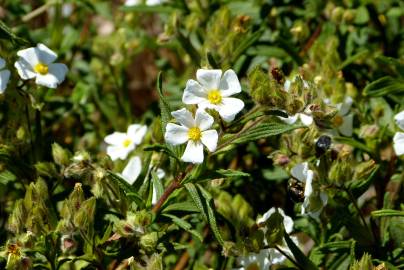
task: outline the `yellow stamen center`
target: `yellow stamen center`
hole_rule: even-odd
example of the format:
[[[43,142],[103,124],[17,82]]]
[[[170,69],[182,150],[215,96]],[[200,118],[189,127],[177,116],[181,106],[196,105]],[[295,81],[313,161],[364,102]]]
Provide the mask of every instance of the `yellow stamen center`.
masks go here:
[[[126,148],[128,147],[132,144],[132,140],[128,139],[126,139],[123,141],[123,145],[125,149]]]
[[[220,91],[216,89],[215,89],[208,91],[208,99],[211,104],[215,104],[216,105],[221,103],[222,101],[222,97]]]
[[[341,126],[342,125],[344,121],[343,122],[343,117],[339,115],[335,115],[337,116],[334,116],[333,121],[334,125],[337,127]]]
[[[196,141],[200,140],[201,136],[202,136],[201,131],[198,127],[193,127],[188,130],[188,136],[190,140]]]
[[[46,75],[48,72],[48,66],[42,63],[39,63],[34,66],[34,71],[42,75]]]

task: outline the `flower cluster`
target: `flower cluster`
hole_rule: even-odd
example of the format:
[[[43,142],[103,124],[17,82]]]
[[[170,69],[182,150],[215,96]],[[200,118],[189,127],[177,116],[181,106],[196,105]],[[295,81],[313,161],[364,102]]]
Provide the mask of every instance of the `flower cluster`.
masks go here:
[[[241,92],[241,86],[236,73],[232,70],[228,70],[222,75],[222,70],[214,70],[198,69],[196,74],[197,80],[188,80],[182,99],[183,103],[187,105],[198,105],[194,117],[191,112],[185,108],[172,112],[172,115],[180,125],[169,123],[166,128],[165,139],[170,145],[179,145],[187,142],[187,146],[181,159],[186,162],[197,164],[202,163],[204,159],[203,150],[203,144],[211,153],[216,150],[218,139],[218,134],[216,130],[210,129],[214,123],[214,118],[204,110],[209,109],[216,111],[225,122],[229,122],[233,120],[238,113],[244,108],[244,101],[230,96]]]
[[[14,65],[22,80],[35,79],[36,84],[50,88],[56,88],[59,84],[63,82],[68,71],[67,65],[60,63],[54,63],[58,55],[41,43],[34,47],[24,49],[17,52],[18,59]],[[5,69],[6,63],[4,59],[0,57],[0,94],[4,93],[11,74],[9,70]]]

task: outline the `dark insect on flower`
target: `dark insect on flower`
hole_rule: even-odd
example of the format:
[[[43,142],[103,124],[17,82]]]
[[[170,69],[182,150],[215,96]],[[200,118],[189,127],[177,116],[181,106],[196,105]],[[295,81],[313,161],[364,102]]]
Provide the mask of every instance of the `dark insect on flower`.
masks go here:
[[[325,135],[319,137],[315,145],[316,155],[316,157],[320,157],[321,156],[330,148],[331,144],[331,139],[329,136]]]
[[[293,178],[290,178],[288,182],[288,192],[290,195],[293,201],[298,202],[303,202],[304,198],[304,193],[305,185],[304,183]]]
[[[272,68],[271,73],[273,77],[279,84],[283,85],[285,81],[283,72],[282,71],[282,70],[277,67],[273,67],[275,68]]]

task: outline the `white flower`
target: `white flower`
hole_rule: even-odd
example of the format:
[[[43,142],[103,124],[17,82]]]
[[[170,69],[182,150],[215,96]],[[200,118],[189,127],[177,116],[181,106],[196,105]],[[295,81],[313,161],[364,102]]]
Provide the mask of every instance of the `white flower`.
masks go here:
[[[204,159],[203,148],[204,144],[211,153],[216,150],[218,138],[218,134],[216,130],[210,129],[214,121],[213,117],[200,108],[195,112],[195,119],[190,112],[184,108],[170,113],[181,125],[171,123],[167,124],[165,135],[165,139],[169,144],[176,145],[187,143],[186,149],[181,159],[186,162],[197,163],[202,163]]]
[[[137,156],[133,156],[128,162],[123,171],[122,172],[121,176],[131,185],[136,181],[140,174],[142,169],[141,159]],[[159,198],[157,196],[157,190],[155,186],[153,184],[152,203],[153,205],[156,204]],[[156,172],[158,179],[161,179],[165,177],[165,171],[160,168],[156,168]],[[149,169],[153,169],[151,163]]]
[[[301,214],[307,214],[317,220],[323,208],[327,203],[328,197],[326,193],[321,191],[313,190],[313,186],[312,181],[314,177],[314,172],[308,168],[308,162],[304,162],[296,165],[292,168],[291,173],[293,177],[305,184],[304,195],[305,198],[302,207]]]
[[[115,132],[105,137],[104,140],[110,146],[107,146],[107,153],[111,158],[114,161],[118,159],[126,159],[129,153],[136,148],[136,145],[140,144],[147,130],[147,126],[136,124],[134,124],[129,126],[126,133],[119,132]]]
[[[143,4],[144,1],[140,0],[126,0],[124,5],[127,6],[133,6]],[[162,4],[165,1],[161,0],[146,0],[145,3],[145,4],[149,6],[158,5]]]
[[[293,231],[293,227],[294,223],[291,217],[287,216],[282,209],[273,207],[270,209],[260,218],[257,220],[257,224],[266,222],[270,217],[277,210],[279,214],[281,214],[283,218],[283,223],[285,228],[285,232],[289,234]],[[270,259],[269,260],[270,264],[279,264],[284,262],[287,258],[280,252],[276,249],[274,248],[265,249],[268,253]],[[279,247],[282,251],[293,257],[293,255],[287,246],[286,241],[285,243],[284,239],[282,244],[277,246]],[[297,238],[293,236],[291,238],[297,245]],[[268,231],[266,227],[261,228],[264,232]],[[266,245],[268,244],[266,239],[264,239],[264,244]]]
[[[400,127],[401,130],[404,130],[404,111],[401,111],[401,112],[395,115],[394,118],[395,121],[397,126]]]
[[[199,108],[203,109],[207,108],[216,110],[223,119],[224,121],[228,122],[233,121],[235,117],[244,107],[244,102],[240,99],[229,97],[235,94],[241,92],[241,86],[236,74],[232,69],[228,70],[222,75],[222,71],[217,69],[213,70],[198,69],[196,75],[197,81],[191,79],[187,81],[186,87],[183,94],[182,101],[186,104],[197,104]]]
[[[3,94],[7,86],[10,76],[10,71],[7,69],[5,69],[6,63],[4,59],[0,57],[0,94]]]
[[[402,132],[396,132],[393,138],[393,144],[394,150],[397,156],[403,155],[404,153],[404,133]]]
[[[334,117],[333,120],[334,124],[337,128],[338,132],[343,135],[348,137],[352,136],[353,128],[353,113],[349,113],[352,105],[353,101],[351,97],[347,96],[343,102],[336,105],[338,112]]]
[[[57,56],[54,52],[42,44],[38,44],[37,47],[33,47],[18,51],[17,54],[20,58],[15,62],[15,66],[17,70],[20,77],[24,80],[36,78],[36,84],[44,86],[51,88],[55,88],[64,81],[68,69],[65,64],[57,63],[52,63],[56,60]]]
[[[271,264],[269,257],[270,255],[268,249],[264,249],[257,253],[250,253],[246,256],[243,256],[238,259],[239,264],[243,267],[237,268],[233,270],[268,270]]]

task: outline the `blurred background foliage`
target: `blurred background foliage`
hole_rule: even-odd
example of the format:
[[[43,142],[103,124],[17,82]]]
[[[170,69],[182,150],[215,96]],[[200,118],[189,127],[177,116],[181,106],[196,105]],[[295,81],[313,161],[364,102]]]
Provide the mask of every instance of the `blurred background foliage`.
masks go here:
[[[384,208],[403,209],[402,165],[393,154],[390,141],[394,132],[393,117],[404,105],[404,2],[399,0],[309,0],[303,1],[283,0],[171,0],[155,6],[140,5],[124,6],[122,1],[58,0],[38,1],[2,0],[0,7],[0,54],[10,64],[16,60],[15,51],[40,42],[58,53],[58,59],[69,67],[68,79],[56,90],[40,89],[32,93],[36,105],[42,103],[41,117],[24,103],[25,97],[16,89],[25,87],[14,74],[6,95],[0,96],[0,226],[0,243],[6,245],[7,240],[27,230],[44,234],[41,246],[48,261],[54,260],[60,235],[54,233],[58,219],[74,219],[66,210],[59,217],[57,212],[66,196],[74,201],[72,190],[82,192],[80,201],[91,207],[91,194],[97,194],[97,211],[88,217],[80,236],[97,239],[96,249],[89,252],[81,248],[82,254],[91,253],[95,257],[82,259],[102,269],[104,264],[117,265],[139,247],[129,240],[110,244],[112,225],[118,219],[124,219],[129,207],[125,201],[113,201],[124,196],[119,189],[103,180],[107,169],[122,170],[124,163],[114,164],[106,157],[103,137],[115,130],[124,131],[130,123],[144,123],[150,128],[143,144],[163,144],[156,83],[158,73],[162,70],[164,95],[172,110],[180,108],[183,90],[187,80],[193,78],[197,68],[206,67],[235,70],[241,81],[247,110],[254,107],[254,101],[250,98],[248,74],[257,66],[268,73],[275,67],[291,78],[297,74],[320,87],[319,98],[329,98],[333,104],[341,102],[347,94],[355,99],[354,136],[341,138],[341,142],[352,146],[352,160],[374,159],[380,168],[372,180],[375,188],[361,211],[368,217],[372,211]],[[222,237],[227,240],[244,241],[248,234],[246,230],[255,222],[255,217],[273,206],[282,207],[295,221],[295,230],[300,232],[307,252],[314,245],[309,256],[315,264],[325,269],[347,269],[354,259],[360,260],[365,251],[371,254],[375,265],[384,261],[393,269],[403,269],[403,217],[371,219],[373,239],[369,239],[355,211],[346,196],[336,193],[320,224],[294,213],[296,205],[287,192],[289,175],[279,163],[279,154],[314,157],[312,135],[308,130],[283,136],[285,140],[307,143],[311,149],[298,149],[292,154],[277,136],[248,143],[217,157],[215,167],[241,171],[249,175],[217,179],[204,186],[212,196]],[[150,232],[165,232],[166,236],[157,236],[165,246],[164,269],[230,269],[235,257],[223,258],[222,249],[186,193],[178,193],[171,199],[175,202],[189,202],[167,210],[166,215],[160,216],[158,226],[149,221],[151,213],[136,212],[136,222],[144,224]],[[82,161],[52,163],[52,145],[56,141],[70,157],[73,152],[85,150],[93,157]],[[14,228],[12,233],[6,230],[7,219],[18,206],[31,213],[28,218],[38,217],[39,221],[24,220],[25,228]],[[185,221],[170,225],[177,216],[170,215],[171,211],[184,213]],[[159,156],[158,161],[161,168],[170,168],[170,162],[166,156]],[[137,182],[134,187],[146,189],[143,194],[147,198],[149,186]],[[146,261],[149,266],[158,260],[152,255]],[[375,127],[378,131],[371,134],[364,127]],[[40,214],[42,202],[49,211]],[[145,153],[145,159],[150,160],[156,156]],[[200,170],[214,170],[209,164]],[[83,183],[83,188],[76,186],[78,181]],[[143,249],[154,248],[143,244]],[[332,242],[340,245],[327,246]],[[363,265],[368,258],[362,258]]]

